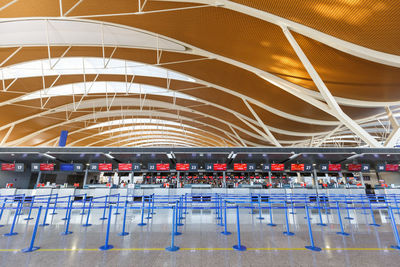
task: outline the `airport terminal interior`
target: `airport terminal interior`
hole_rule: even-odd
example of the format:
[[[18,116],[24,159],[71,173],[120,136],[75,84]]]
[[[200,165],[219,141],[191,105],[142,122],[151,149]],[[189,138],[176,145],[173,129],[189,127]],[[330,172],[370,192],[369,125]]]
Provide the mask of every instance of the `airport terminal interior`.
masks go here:
[[[0,0],[0,266],[253,266],[396,266],[400,256],[400,3],[394,0],[74,0]]]

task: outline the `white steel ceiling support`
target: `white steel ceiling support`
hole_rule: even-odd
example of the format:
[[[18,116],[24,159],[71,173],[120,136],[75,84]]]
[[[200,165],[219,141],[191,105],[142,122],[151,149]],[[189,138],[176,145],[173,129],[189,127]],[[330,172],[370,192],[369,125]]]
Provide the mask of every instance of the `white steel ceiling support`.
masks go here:
[[[266,140],[264,141],[271,142],[270,137],[267,135],[262,131],[257,128],[252,124],[246,120],[242,118],[237,114],[234,114],[236,117],[252,129],[260,135]]]
[[[6,63],[15,55],[21,50],[23,46],[20,46],[15,50],[5,59],[0,63],[0,67],[1,67]]]
[[[11,133],[14,128],[15,125],[14,124],[12,125],[11,126],[4,137],[3,138],[0,143],[0,146],[2,146],[7,140]]]
[[[342,124],[339,125],[334,129],[326,135],[320,140],[318,142],[314,147],[318,147],[320,146],[328,139],[339,130],[342,126]]]
[[[381,147],[383,146],[346,114],[343,111],[337,103],[331,93],[322,80],[317,72],[312,65],[303,51],[286,26],[282,26],[282,29],[286,37],[291,45],[304,66],[315,84],[329,107],[332,114],[358,136],[364,141],[371,147]]]
[[[392,131],[388,137],[387,138],[384,144],[385,147],[393,147],[396,145],[397,141],[400,137],[400,126],[389,107],[387,107],[385,108],[390,122],[392,126]]]
[[[228,125],[231,130],[235,135],[239,141],[240,141],[243,146],[243,147],[247,147],[247,146],[240,136],[239,136],[232,126],[229,124]]]
[[[0,11],[2,11],[8,7],[19,1],[20,0],[12,0],[12,1],[6,4],[1,7],[0,6]]]
[[[269,139],[270,142],[274,144],[274,145],[278,147],[282,147],[281,145],[276,139],[271,132],[260,118],[258,115],[246,100],[247,99],[243,99],[243,101],[252,114],[256,119],[259,124],[264,130],[267,135],[268,135]]]

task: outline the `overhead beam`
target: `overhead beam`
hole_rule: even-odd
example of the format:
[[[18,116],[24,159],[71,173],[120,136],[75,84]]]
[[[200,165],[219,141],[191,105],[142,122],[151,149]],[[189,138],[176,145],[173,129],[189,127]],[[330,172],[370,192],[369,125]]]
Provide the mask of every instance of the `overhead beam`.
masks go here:
[[[390,134],[387,138],[384,144],[385,147],[394,147],[400,137],[400,126],[396,118],[394,117],[392,112],[390,108],[389,107],[385,107],[386,110],[388,118],[392,127],[392,130]]]

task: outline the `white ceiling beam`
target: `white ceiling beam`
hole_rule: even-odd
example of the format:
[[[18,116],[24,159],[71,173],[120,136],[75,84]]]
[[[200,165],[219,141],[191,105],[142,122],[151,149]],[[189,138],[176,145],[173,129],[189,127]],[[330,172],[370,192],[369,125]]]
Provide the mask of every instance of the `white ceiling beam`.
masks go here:
[[[386,111],[388,116],[388,118],[392,127],[392,130],[390,134],[387,138],[384,144],[385,147],[394,147],[397,143],[397,142],[400,137],[400,126],[396,118],[394,117],[392,112],[390,108],[388,107],[386,107]]]

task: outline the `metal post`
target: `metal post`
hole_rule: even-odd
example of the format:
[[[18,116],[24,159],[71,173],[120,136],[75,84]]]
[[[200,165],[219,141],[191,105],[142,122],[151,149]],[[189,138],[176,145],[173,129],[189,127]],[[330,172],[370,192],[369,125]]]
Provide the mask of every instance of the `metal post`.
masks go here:
[[[40,171],[39,171],[36,183],[36,188],[40,182],[42,172]]]
[[[89,168],[88,167],[85,169],[85,173],[83,183],[83,187],[86,186],[87,182],[87,180]]]
[[[345,195],[345,201],[347,213],[347,217],[346,215],[345,219],[352,220],[355,218],[350,217],[349,207],[348,206],[347,198]]]
[[[54,194],[56,195],[55,201],[53,209],[53,212],[49,214],[52,215],[56,215],[57,214],[56,211],[55,213],[58,199],[58,193]]]
[[[395,238],[397,245],[395,245],[391,246],[391,248],[400,250],[400,239],[396,224],[396,222],[393,214],[392,207],[389,206],[388,210],[390,217],[390,219],[391,223]]]
[[[141,223],[138,224],[138,226],[145,226],[146,224],[146,222],[145,224],[143,220],[144,218],[144,204],[145,206],[144,200],[145,196],[143,195],[142,194],[142,199],[141,214]]]
[[[86,223],[81,226],[86,227],[92,226],[91,225],[90,223],[89,225],[89,220],[92,204],[93,197],[92,199],[91,197],[89,204],[87,216],[86,221]]]
[[[103,212],[103,216],[99,219],[102,220],[106,220],[107,218],[105,216],[107,205],[108,195],[106,195],[105,198],[104,207]]]
[[[259,204],[258,202],[259,206],[259,217],[257,217],[257,219],[262,220],[265,218],[263,217],[262,216],[261,198],[261,194],[259,194],[258,196],[258,200]]]
[[[86,202],[87,198],[87,194],[85,192],[84,196],[83,201],[82,213],[81,211],[80,215],[84,215],[85,214]]]
[[[22,252],[30,252],[38,250],[41,247],[35,246],[34,247],[34,243],[37,232],[38,227],[41,213],[42,207],[43,206],[39,206],[38,211],[38,212],[34,228],[32,235],[32,236],[29,248],[21,249]]]
[[[177,209],[175,215],[175,230],[174,235],[176,235],[177,236],[183,234],[180,232],[178,232],[178,227],[179,211],[179,202],[177,199],[176,203],[176,207]]]
[[[68,208],[68,214],[65,231],[60,234],[63,235],[68,235],[73,233],[70,231],[69,230],[70,221],[71,217],[72,209],[73,202],[70,202],[70,204]]]
[[[178,171],[177,174],[177,181],[176,179],[177,183],[177,188],[180,188],[180,171]]]
[[[296,235],[292,232],[290,232],[290,230],[288,218],[288,209],[287,205],[286,200],[284,201],[285,215],[286,227],[286,231],[282,233],[288,236],[291,236]]]
[[[50,224],[46,223],[47,217],[48,212],[50,203],[51,195],[48,198],[48,199],[45,212],[43,221],[41,225],[40,226],[47,226]],[[68,213],[68,210],[67,211]]]
[[[227,172],[223,171],[223,188],[226,188],[226,173]]]
[[[68,209],[66,209],[66,213],[64,218],[60,219],[63,220],[67,220],[68,213]],[[67,207],[69,207],[71,199],[71,196],[68,196],[68,200]]]
[[[0,222],[3,215],[4,209],[5,211],[5,207],[7,200],[7,198],[4,198],[3,203],[0,214]],[[2,227],[5,225],[0,225],[0,227]]]
[[[107,223],[107,228],[105,241],[105,245],[104,245],[100,247],[99,246],[99,250],[103,250],[102,251],[111,249],[115,246],[109,244],[109,236],[111,220],[112,210],[112,205],[109,205],[109,215],[108,217],[109,219]]]
[[[272,208],[272,203],[270,198],[269,201],[269,205],[270,203],[269,207],[269,211],[270,223],[266,225],[273,227],[274,227],[277,225],[273,223],[273,219]]]
[[[245,251],[247,249],[246,247],[241,245],[240,227],[239,210],[239,206],[236,206],[237,222],[237,232],[238,244],[233,246],[233,249],[240,251]]]
[[[320,200],[319,201],[319,196],[317,196],[317,204],[318,206],[317,209],[318,207],[318,211],[320,222],[316,224],[318,225],[321,226],[328,226],[324,223],[323,223],[321,211]]]
[[[119,211],[119,205],[120,197],[120,193],[118,193],[117,201],[116,212],[115,211],[114,215],[119,215],[120,214]]]
[[[179,247],[175,246],[174,241],[175,235],[175,231],[176,215],[176,204],[173,208],[172,220],[172,224],[171,241],[171,245],[165,249],[168,251],[175,251],[179,250]]]
[[[321,248],[315,246],[312,232],[311,221],[310,221],[308,205],[309,204],[305,203],[306,214],[308,226],[310,242],[310,246],[305,246],[305,248],[306,248],[313,251],[321,251]]]
[[[372,220],[372,224],[369,224],[369,225],[377,227],[380,227],[380,225],[376,223],[374,215],[372,205],[371,206],[371,201],[368,197],[370,211],[371,213]]]
[[[11,228],[9,233],[4,234],[4,236],[11,236],[19,234],[16,232],[14,232],[14,230],[16,222],[17,219],[20,206],[20,202],[18,202],[18,206],[17,206],[15,214],[13,220]]]
[[[224,231],[220,233],[222,234],[225,235],[230,235],[231,233],[227,231],[227,202],[228,201],[224,200]]]
[[[31,218],[32,207],[33,209],[34,200],[35,196],[32,196],[31,199],[31,201],[29,209],[28,217],[23,220],[32,220],[33,218],[32,216]],[[0,215],[0,220],[1,218],[1,213]]]
[[[341,217],[340,210],[339,202],[337,201],[336,203],[338,215],[338,219],[340,224],[340,227],[341,231],[336,233],[336,234],[346,236],[350,235],[349,234],[344,232],[344,229]]]
[[[272,173],[270,170],[268,173],[269,181],[269,183],[271,186],[272,189],[272,180],[271,175],[272,177]]]
[[[365,185],[363,176],[362,172],[359,173],[361,181],[363,187],[365,188]]]
[[[121,236],[125,236],[129,234],[129,233],[125,231],[126,219],[127,210],[128,200],[125,201],[124,209],[123,224],[122,228],[122,232],[117,235]]]

